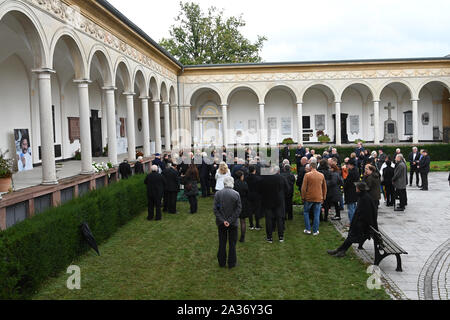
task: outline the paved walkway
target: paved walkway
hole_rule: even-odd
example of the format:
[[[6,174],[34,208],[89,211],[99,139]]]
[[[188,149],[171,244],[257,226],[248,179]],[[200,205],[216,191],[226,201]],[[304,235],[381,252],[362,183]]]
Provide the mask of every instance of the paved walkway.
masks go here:
[[[404,212],[394,212],[392,207],[386,207],[383,202],[380,206],[378,220],[379,228],[382,230],[407,251],[409,255],[402,255],[402,262],[403,272],[396,272],[396,256],[390,256],[384,259],[380,265],[383,279],[391,294],[397,299],[432,300],[448,300],[450,295],[450,189],[448,181],[448,173],[439,172],[429,174],[429,192],[421,191],[415,187],[408,187],[408,206]],[[365,260],[373,263],[374,252],[373,241],[367,241],[364,246],[364,250],[357,250],[355,245],[355,251]],[[346,229],[344,225],[348,223],[348,218],[346,212],[341,216],[345,219],[334,224],[340,232],[344,233]]]
[[[42,167],[40,166],[28,171],[15,173],[13,176],[13,187],[14,191],[16,191],[30,187],[36,186],[42,184]],[[80,174],[81,170],[81,161],[70,160],[70,161],[60,162],[56,163],[56,171],[58,180],[67,178],[75,176]],[[93,158],[93,161],[99,163],[103,162],[107,163],[109,161],[107,157],[102,157],[98,158]],[[118,161],[119,163],[123,161],[123,159],[127,158],[127,154],[118,155]]]

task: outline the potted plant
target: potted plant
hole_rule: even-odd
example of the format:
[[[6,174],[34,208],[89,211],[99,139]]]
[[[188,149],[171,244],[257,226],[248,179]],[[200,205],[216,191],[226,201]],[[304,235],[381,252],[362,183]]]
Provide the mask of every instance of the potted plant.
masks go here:
[[[323,130],[321,130],[317,131],[317,133],[318,141],[322,143],[323,144],[330,142],[331,140],[328,135],[325,134]]]
[[[282,144],[285,145],[290,145],[295,144],[292,138],[287,138],[283,140]]]
[[[13,161],[12,159],[8,159],[7,160],[6,155],[9,151],[3,152],[0,148],[0,192],[7,192],[11,189],[12,181],[12,173]]]

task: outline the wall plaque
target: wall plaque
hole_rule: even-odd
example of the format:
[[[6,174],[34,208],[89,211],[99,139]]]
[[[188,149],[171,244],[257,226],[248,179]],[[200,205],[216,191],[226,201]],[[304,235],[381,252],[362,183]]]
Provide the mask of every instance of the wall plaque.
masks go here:
[[[79,118],[77,117],[68,117],[68,122],[69,136],[69,140],[71,144],[74,143],[75,140],[80,140],[80,125]]]
[[[358,134],[359,132],[359,115],[352,115],[349,117],[350,121],[350,130],[351,134]]]
[[[292,129],[291,118],[281,118],[281,134],[284,135],[291,135],[292,131]]]
[[[325,130],[325,115],[315,115],[315,129],[318,130]]]

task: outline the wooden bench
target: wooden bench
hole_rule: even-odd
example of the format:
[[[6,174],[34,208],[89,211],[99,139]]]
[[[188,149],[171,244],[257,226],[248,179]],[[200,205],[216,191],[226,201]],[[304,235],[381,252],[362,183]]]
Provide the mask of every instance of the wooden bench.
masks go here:
[[[383,232],[381,230],[377,230],[371,226],[371,229],[373,233],[375,254],[375,260],[374,265],[379,265],[382,260],[386,257],[390,255],[395,255],[397,259],[397,265],[396,272],[402,272],[401,254],[409,254],[397,244],[388,236]]]

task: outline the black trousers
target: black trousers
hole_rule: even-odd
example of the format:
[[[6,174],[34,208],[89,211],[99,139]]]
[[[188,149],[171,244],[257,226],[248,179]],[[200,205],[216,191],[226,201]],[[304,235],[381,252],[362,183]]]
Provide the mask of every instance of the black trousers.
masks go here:
[[[405,208],[405,206],[407,203],[407,198],[406,189],[396,189],[396,194],[400,201],[399,207],[401,208]]]
[[[209,193],[209,177],[200,177],[200,181],[201,187],[202,197],[206,197]]]
[[[420,172],[421,179],[422,183],[422,189],[428,190],[428,172]]]
[[[188,198],[190,206],[190,214],[197,213],[198,207],[198,203],[197,196],[188,196]]]
[[[148,197],[148,215],[147,219],[152,221],[155,216],[155,220],[161,220],[161,198],[158,198]],[[156,218],[155,215],[155,209],[156,211]]]
[[[178,192],[176,191],[167,191],[167,201],[166,200],[165,203],[166,206],[166,201],[167,203],[167,209],[169,213],[174,214],[176,213],[176,205]]]
[[[285,203],[286,219],[291,220],[293,219],[293,196],[289,196],[285,198]]]
[[[167,212],[168,211],[168,207],[169,199],[168,191],[164,191],[163,200],[163,212]]]
[[[416,186],[419,186],[419,170],[416,168],[411,167],[410,172],[410,176],[409,183],[411,186],[413,182],[414,174],[416,177]]]
[[[260,220],[262,216],[261,215],[261,201],[260,199],[257,199],[253,200],[249,200],[248,203],[248,210],[250,226],[251,227],[256,226],[254,227],[260,228]],[[254,223],[253,217],[255,218],[255,224],[256,222],[255,226]]]
[[[333,204],[336,212],[335,217],[340,217],[340,212],[341,210],[339,202],[331,202],[325,201],[323,206],[324,208],[324,221],[327,221],[328,219],[329,209],[330,209]]]
[[[392,184],[386,184],[385,187],[386,197],[386,201],[388,206],[393,206],[395,203],[395,190]]]
[[[228,261],[228,267],[234,267],[237,261],[236,250],[236,245],[238,237],[238,226],[233,226],[225,227],[224,225],[220,225],[218,228],[219,247],[217,256],[219,265],[222,267],[225,267],[227,260],[227,254],[226,250],[227,240],[229,244]]]
[[[273,207],[275,208],[265,209],[266,225],[266,231],[267,237],[268,239],[272,239],[272,234],[275,228],[276,225],[278,229],[278,234],[279,238],[284,237],[284,227],[285,221],[284,217],[285,217],[283,209],[278,207]]]

